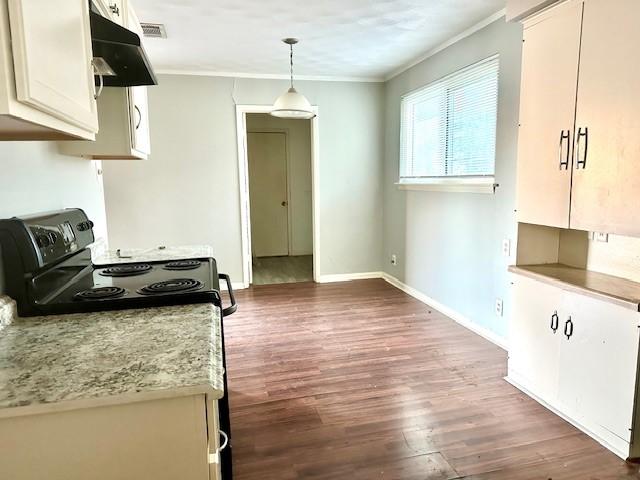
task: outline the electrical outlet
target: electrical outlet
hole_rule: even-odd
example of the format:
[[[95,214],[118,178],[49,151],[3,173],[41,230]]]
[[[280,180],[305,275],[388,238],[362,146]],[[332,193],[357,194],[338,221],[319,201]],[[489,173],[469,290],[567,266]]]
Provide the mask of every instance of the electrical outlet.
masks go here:
[[[392,254],[391,257],[391,265],[396,266],[397,264],[397,256],[396,254]]]
[[[596,232],[594,232],[594,234],[593,238],[595,241],[607,243],[608,241],[608,233]]]
[[[497,316],[502,317],[503,315],[503,300],[498,298],[495,303],[495,312]]]
[[[511,243],[509,238],[504,238],[502,244],[502,250],[503,256],[508,257],[510,256],[511,252]]]

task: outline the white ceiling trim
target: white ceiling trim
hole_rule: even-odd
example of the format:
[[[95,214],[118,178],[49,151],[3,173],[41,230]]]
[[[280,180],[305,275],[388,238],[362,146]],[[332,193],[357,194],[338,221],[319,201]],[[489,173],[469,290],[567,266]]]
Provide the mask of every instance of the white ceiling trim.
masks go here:
[[[495,21],[506,15],[506,9],[501,9],[501,10],[493,14],[459,34],[453,37],[427,52],[404,66],[397,69],[392,72],[384,78],[385,82],[390,80],[425,60],[431,57],[452,45],[484,28]]]
[[[290,80],[289,75],[283,74],[267,74],[239,72],[225,72],[201,70],[165,69],[154,69],[155,73],[160,74],[180,75],[203,76],[239,78],[283,80]],[[334,76],[294,75],[294,81],[319,81],[342,82],[385,83],[385,78],[381,77]]]

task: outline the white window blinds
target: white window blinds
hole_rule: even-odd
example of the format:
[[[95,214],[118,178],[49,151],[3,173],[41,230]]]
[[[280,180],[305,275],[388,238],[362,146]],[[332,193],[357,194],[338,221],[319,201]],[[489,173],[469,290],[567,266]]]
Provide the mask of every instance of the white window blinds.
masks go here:
[[[496,55],[461,70],[402,97],[401,104],[400,173],[400,183],[418,183],[423,179],[442,177],[494,176],[498,88],[499,59]]]

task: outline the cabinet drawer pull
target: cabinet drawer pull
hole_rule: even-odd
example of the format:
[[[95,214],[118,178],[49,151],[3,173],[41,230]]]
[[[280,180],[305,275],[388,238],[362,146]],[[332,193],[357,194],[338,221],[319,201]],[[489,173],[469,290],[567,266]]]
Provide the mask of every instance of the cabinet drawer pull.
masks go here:
[[[583,128],[585,129],[579,128],[576,138],[576,169],[586,169],[587,162],[588,146],[588,137],[589,139],[588,130],[588,127]],[[581,139],[584,138],[584,150],[581,155]]]
[[[557,311],[555,311],[553,315],[551,317],[551,322],[550,327],[554,334],[556,333],[559,327],[559,317],[557,313]]]
[[[574,326],[571,317],[569,317],[565,324],[564,329],[564,333],[568,340],[569,340],[573,333]]]
[[[570,130],[562,130],[561,133],[559,145],[559,170],[568,170],[569,166],[570,156]],[[566,139],[566,154],[563,155],[563,147]]]

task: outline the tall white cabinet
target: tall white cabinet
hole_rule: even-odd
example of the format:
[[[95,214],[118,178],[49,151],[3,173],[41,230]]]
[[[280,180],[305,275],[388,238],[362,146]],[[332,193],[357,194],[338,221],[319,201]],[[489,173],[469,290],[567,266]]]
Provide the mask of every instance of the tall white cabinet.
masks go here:
[[[616,276],[617,269],[612,265],[611,272],[590,270],[588,231],[640,237],[640,115],[640,58],[636,51],[640,41],[640,2],[636,0],[569,0],[552,2],[509,0],[508,7],[514,17],[536,11],[523,21],[523,55],[517,177],[517,217],[519,224],[517,266],[512,267],[513,303],[509,329],[508,380],[624,458],[640,458],[640,438],[636,440],[636,424],[640,419],[638,403],[638,348],[640,341],[640,283]]]

